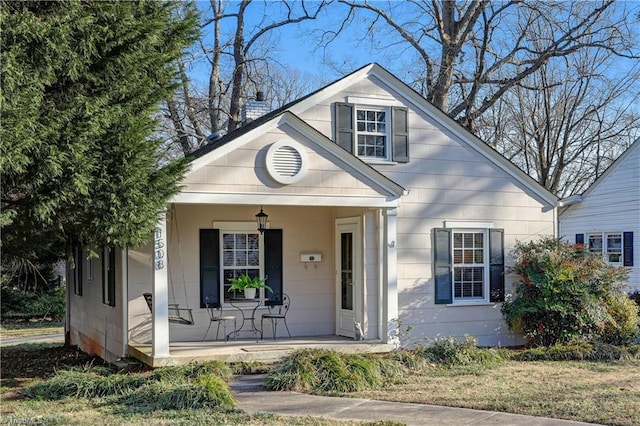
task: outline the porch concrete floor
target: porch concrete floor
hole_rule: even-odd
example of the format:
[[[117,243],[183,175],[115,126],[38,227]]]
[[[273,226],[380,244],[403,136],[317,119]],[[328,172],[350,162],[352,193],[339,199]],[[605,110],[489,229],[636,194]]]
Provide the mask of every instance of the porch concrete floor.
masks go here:
[[[335,336],[315,336],[311,337],[299,337],[258,340],[252,339],[242,339],[225,341],[198,341],[170,342],[170,357],[157,358],[152,355],[151,343],[144,343],[130,342],[128,348],[128,354],[153,367],[184,365],[193,362],[201,362],[215,360],[226,362],[245,362],[249,361],[266,362],[273,362],[298,349],[327,349],[349,353],[377,353],[390,352],[396,347],[392,344],[386,344],[376,340],[355,341],[351,339]]]

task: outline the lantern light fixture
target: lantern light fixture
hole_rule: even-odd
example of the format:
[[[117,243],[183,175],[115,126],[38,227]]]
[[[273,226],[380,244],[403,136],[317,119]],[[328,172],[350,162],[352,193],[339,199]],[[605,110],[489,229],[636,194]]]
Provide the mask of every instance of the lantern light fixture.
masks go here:
[[[257,223],[257,230],[262,234],[266,228],[266,227],[268,216],[263,210],[262,206],[261,205],[260,212],[255,215]]]

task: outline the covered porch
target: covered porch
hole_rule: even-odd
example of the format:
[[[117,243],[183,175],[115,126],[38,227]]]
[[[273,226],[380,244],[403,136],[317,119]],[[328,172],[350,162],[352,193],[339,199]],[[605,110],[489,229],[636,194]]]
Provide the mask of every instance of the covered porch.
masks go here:
[[[195,361],[218,360],[231,362],[248,361],[273,361],[297,349],[306,348],[322,348],[350,352],[386,352],[396,347],[397,301],[395,258],[395,209],[386,207],[288,206],[263,205],[264,211],[269,214],[268,227],[281,233],[279,269],[270,269],[268,260],[274,249],[256,229],[254,205],[241,206],[203,205],[175,205],[159,224],[152,250],[144,256],[142,251],[129,251],[129,274],[128,353],[151,366],[174,365]],[[287,316],[288,329],[280,322],[275,340],[269,323],[262,324],[261,317],[267,310],[266,303],[270,296],[267,290],[259,292],[255,301],[237,303],[228,290],[228,274],[234,271],[225,265],[226,240],[229,235],[253,238],[260,249],[258,265],[260,277],[280,277],[280,289],[292,299]],[[218,331],[218,323],[212,322],[204,302],[213,299],[221,305],[221,314],[235,316],[238,325],[231,321]],[[220,247],[214,255],[220,261],[218,268],[203,267],[203,243]],[[190,312],[192,323],[176,323],[172,318],[171,303]],[[218,229],[216,243],[201,238]],[[130,278],[145,275],[145,269],[152,279],[135,282]],[[145,293],[152,293],[150,310],[144,297]],[[356,332],[356,322],[363,332],[363,341]],[[236,327],[242,329],[236,340],[232,334]],[[260,333],[251,334],[252,323]],[[309,260],[309,253],[320,259]]]
[[[358,341],[344,337],[333,336],[316,336],[287,338],[275,340],[269,339],[259,340],[247,339],[223,341],[196,341],[174,342],[169,343],[170,357],[154,357],[152,344],[129,342],[128,353],[151,367],[176,366],[197,362],[203,362],[215,360],[225,362],[274,362],[296,350],[305,349],[323,349],[349,353],[382,353],[391,351],[397,346],[389,343],[383,343],[379,340],[366,340]]]

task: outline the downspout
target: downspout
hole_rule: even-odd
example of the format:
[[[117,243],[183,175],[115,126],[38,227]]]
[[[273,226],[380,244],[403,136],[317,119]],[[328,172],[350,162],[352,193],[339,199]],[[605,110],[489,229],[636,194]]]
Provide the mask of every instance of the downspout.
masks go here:
[[[382,222],[383,222],[383,218],[382,209],[377,209],[377,221],[376,225],[378,233],[378,273],[378,337],[382,342],[383,338],[383,306],[384,300],[383,296],[384,286],[384,261],[383,248],[384,238]]]
[[[122,302],[122,340],[121,357],[126,357],[128,353],[128,333],[129,329],[128,312],[128,302],[129,304],[128,295],[128,248],[121,248],[121,264]]]

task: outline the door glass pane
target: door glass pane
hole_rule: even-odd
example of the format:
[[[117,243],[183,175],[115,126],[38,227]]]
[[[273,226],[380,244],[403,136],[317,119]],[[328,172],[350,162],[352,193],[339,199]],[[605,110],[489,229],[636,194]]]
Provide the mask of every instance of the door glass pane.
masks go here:
[[[348,310],[353,310],[353,233],[341,233],[341,263],[340,267],[341,275],[341,309]]]

